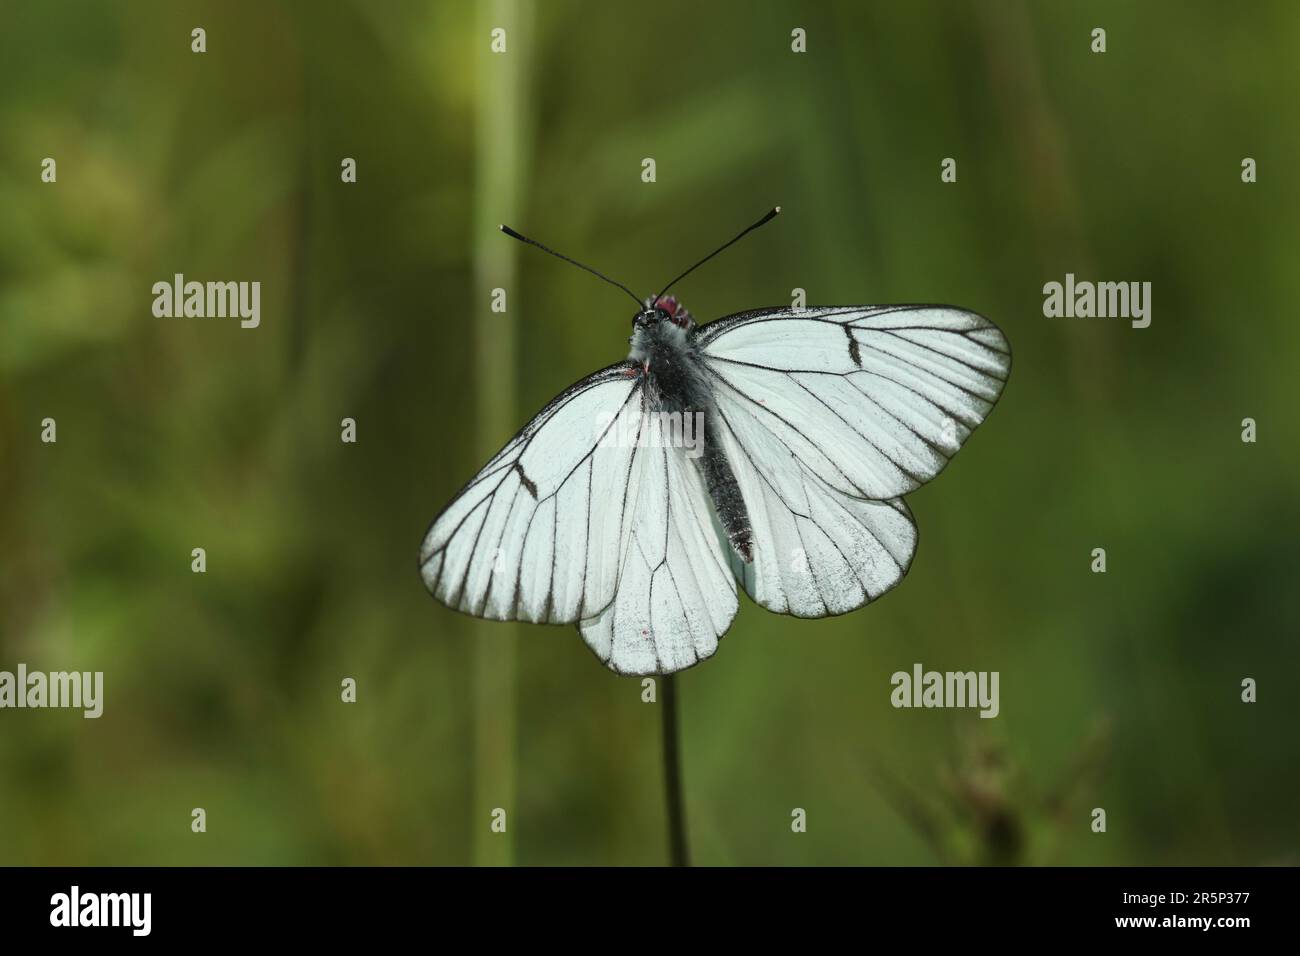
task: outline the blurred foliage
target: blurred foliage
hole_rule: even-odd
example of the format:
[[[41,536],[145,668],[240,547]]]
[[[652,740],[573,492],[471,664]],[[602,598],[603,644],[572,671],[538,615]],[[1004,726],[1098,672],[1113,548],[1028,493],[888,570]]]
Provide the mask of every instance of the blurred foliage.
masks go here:
[[[792,621],[743,604],[716,657],[680,678],[693,858],[708,864],[993,862],[1159,864],[1271,862],[1293,858],[1298,718],[1295,580],[1299,433],[1293,384],[1298,362],[1294,86],[1300,6],[1279,0],[1226,16],[1215,2],[728,3],[544,3],[508,37],[530,55],[529,116],[516,165],[529,181],[515,226],[647,291],[777,202],[786,214],[676,290],[700,320],[785,301],[801,286],[812,304],[940,300],[990,315],[1013,342],[1016,364],[1002,404],[945,475],[909,498],[923,537],[909,579],[876,606],[832,621]],[[414,557],[427,522],[509,433],[485,434],[476,400],[488,290],[477,287],[473,255],[495,197],[475,176],[477,84],[489,46],[473,3],[8,2],[0,12],[0,665],[105,671],[105,715],[95,722],[70,711],[0,711],[0,863],[466,863],[491,808],[474,802],[474,644],[491,627],[517,635],[514,854],[521,863],[662,863],[665,851],[657,708],[640,703],[640,683],[606,673],[571,629],[481,624],[435,604],[421,586]],[[518,356],[500,371],[514,387],[516,425],[572,381],[623,356],[630,315],[625,298],[575,269],[522,249],[510,302]],[[1002,715],[891,709],[889,675],[919,660],[928,668],[1000,670]],[[262,324],[153,318],[151,285],[173,276],[262,281]],[[1064,277],[1153,282],[1153,324],[1043,318],[1041,286]],[[1239,703],[1242,677],[1260,680],[1259,703]],[[1090,833],[1090,807],[1107,808],[1109,833]],[[358,679],[358,704],[338,702],[342,677]],[[341,157],[358,159],[359,182],[339,183]],[[1260,182],[1240,183],[1241,157],[1258,159]],[[1108,549],[1108,574],[1089,573],[1091,548]],[[338,441],[343,416],[358,420],[358,444]],[[1257,445],[1238,440],[1244,416],[1260,422]],[[1108,53],[1088,51],[1093,26],[1108,29]],[[939,183],[944,156],[958,159],[958,183]],[[194,806],[207,808],[209,833],[190,834]],[[58,159],[58,184],[40,183],[43,157]],[[790,833],[791,808],[808,810],[808,833]],[[45,416],[58,419],[58,444],[38,440]],[[190,53],[192,27],[207,29],[208,53]],[[794,26],[807,30],[808,54],[789,52]],[[639,181],[644,156],[657,158],[658,182]],[[190,549],[202,546],[209,572],[190,573]]]

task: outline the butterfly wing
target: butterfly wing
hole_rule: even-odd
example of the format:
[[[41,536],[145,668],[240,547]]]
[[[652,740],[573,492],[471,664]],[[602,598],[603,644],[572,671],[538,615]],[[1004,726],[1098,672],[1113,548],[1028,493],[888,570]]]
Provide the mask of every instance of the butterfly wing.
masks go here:
[[[745,406],[823,480],[845,494],[882,501],[904,495],[935,476],[993,408],[1010,373],[1010,352],[1005,337],[990,321],[972,312],[945,306],[885,306],[795,310],[785,309],[741,314],[704,326],[698,340],[725,407]]]
[[[641,380],[627,375],[628,363],[622,362],[587,377],[556,397],[477,474],[431,524],[420,550],[421,575],[430,593],[451,608],[489,619],[571,624],[602,612],[612,601],[634,501],[628,499],[637,449],[611,439],[611,429],[635,429],[641,417]]]
[[[719,399],[718,415],[721,441],[736,476],[749,517],[752,537],[752,560],[746,564],[734,551],[730,555],[731,567],[755,602],[772,611],[802,617],[819,617],[844,613],[872,601],[896,585],[908,571],[918,538],[909,510],[900,498],[880,501],[849,496],[824,480],[753,413],[744,406]]]
[[[770,610],[807,617],[842,613],[874,600],[906,575],[916,544],[916,530],[902,496],[936,475],[994,406],[1009,373],[1010,355],[1006,340],[993,324],[974,313],[942,306],[889,306],[748,312],[704,326],[698,339],[715,387],[715,426],[740,485],[753,528],[754,560],[748,565],[732,554],[731,565],[754,600]]]
[[[681,447],[643,447],[637,449],[634,508],[614,600],[601,613],[581,622],[578,628],[589,647],[610,669],[623,674],[670,674],[711,656],[738,610],[737,590],[703,478]]]

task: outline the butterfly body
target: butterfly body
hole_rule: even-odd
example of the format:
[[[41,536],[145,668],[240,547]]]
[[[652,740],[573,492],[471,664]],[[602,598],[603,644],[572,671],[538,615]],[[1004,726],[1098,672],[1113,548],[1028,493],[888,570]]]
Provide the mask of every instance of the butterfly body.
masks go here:
[[[879,598],[905,577],[916,549],[916,527],[902,496],[936,476],[995,405],[1010,372],[1010,349],[997,326],[969,310],[939,305],[861,306],[754,310],[698,326],[677,300],[662,296],[647,301],[634,317],[629,356],[565,389],[495,455],[433,521],[420,548],[420,568],[425,585],[436,598],[456,610],[491,619],[576,625],[587,645],[610,670],[633,675],[674,673],[711,656],[737,613],[739,588],[769,611],[806,618],[843,614]],[[670,443],[608,440],[612,434],[642,436],[648,415],[703,415],[703,450],[697,457]]]
[[[752,559],[751,529],[740,488],[723,447],[712,433],[711,421],[715,413],[705,360],[695,341],[699,329],[688,311],[674,297],[661,297],[656,300],[647,300],[646,309],[634,316],[629,358],[633,373],[644,377],[644,408],[648,415],[663,413],[695,416],[702,425],[702,453],[693,459],[704,480],[717,517],[731,546],[746,564]]]

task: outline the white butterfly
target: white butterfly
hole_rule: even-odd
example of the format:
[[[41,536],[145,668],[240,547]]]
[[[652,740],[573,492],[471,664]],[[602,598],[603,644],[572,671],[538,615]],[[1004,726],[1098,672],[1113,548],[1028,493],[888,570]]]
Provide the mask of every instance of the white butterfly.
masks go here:
[[[1010,371],[1010,347],[998,327],[974,312],[941,305],[861,306],[756,310],[697,326],[675,299],[659,294],[634,315],[630,356],[568,387],[521,430],[466,486],[432,523],[420,551],[421,576],[433,596],[454,609],[489,619],[575,625],[601,661],[619,674],[671,674],[712,656],[738,610],[736,578],[755,602],[772,611],[806,618],[841,614],[867,604],[895,586],[909,570],[917,531],[902,496],[936,476],[996,403]],[[655,426],[673,415],[703,417],[703,439],[694,451],[679,441],[661,442]]]

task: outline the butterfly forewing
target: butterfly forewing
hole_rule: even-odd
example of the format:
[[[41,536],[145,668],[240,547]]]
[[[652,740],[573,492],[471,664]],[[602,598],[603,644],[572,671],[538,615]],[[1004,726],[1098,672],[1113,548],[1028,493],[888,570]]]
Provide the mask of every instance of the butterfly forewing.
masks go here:
[[[716,401],[720,410],[743,406],[816,474],[835,489],[852,496],[883,500],[901,496],[937,475],[994,405],[1009,374],[1010,355],[1006,340],[994,325],[973,312],[941,306],[891,306],[767,311],[741,314],[706,326],[699,337],[706,363],[718,382]]]
[[[422,577],[433,595],[456,610],[498,620],[519,620],[542,623],[570,623],[597,614],[611,602],[617,585],[630,470],[635,449],[609,439],[610,432],[641,416],[641,382],[626,375],[627,363],[619,363],[580,381],[556,398],[492,459],[434,521],[424,539],[420,556]]]

